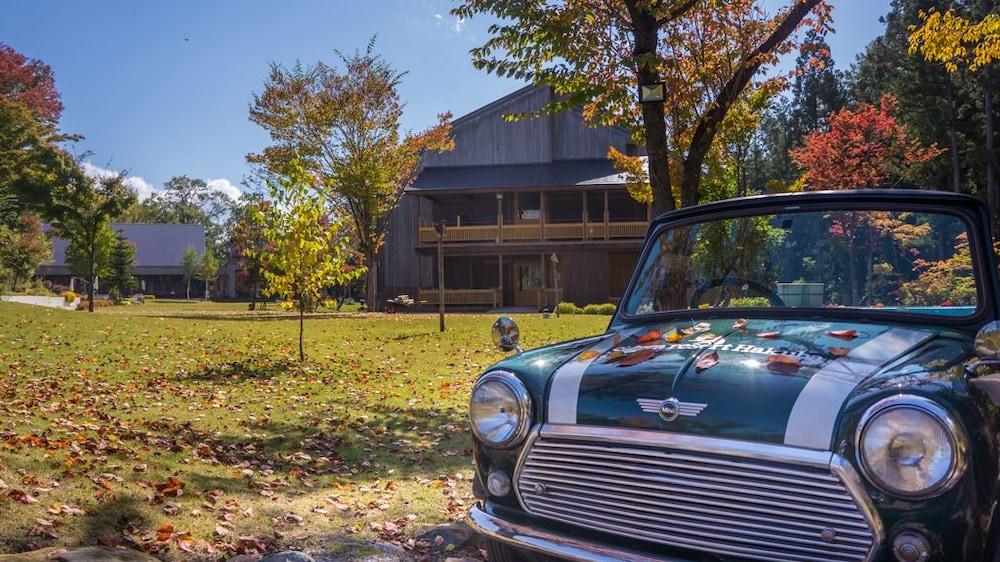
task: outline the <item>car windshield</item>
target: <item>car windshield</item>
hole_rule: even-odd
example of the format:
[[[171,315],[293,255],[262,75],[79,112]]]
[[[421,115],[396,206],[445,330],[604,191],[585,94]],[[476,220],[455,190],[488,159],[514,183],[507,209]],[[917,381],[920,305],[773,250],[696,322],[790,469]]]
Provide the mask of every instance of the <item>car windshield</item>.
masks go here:
[[[625,312],[630,315],[694,309],[768,307],[805,308],[849,307],[956,316],[972,315],[977,303],[977,286],[965,222],[957,216],[941,213],[858,210],[836,211],[804,211],[722,219],[667,229],[659,234],[646,257],[631,292],[625,302]]]

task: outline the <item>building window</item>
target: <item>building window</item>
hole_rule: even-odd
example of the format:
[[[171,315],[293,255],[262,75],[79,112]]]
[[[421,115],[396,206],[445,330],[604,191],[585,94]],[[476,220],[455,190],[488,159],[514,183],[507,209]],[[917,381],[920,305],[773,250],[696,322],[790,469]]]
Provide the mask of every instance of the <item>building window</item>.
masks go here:
[[[539,220],[541,214],[540,203],[540,193],[535,192],[517,193],[518,211],[518,216],[520,220],[531,221],[535,221]]]
[[[540,265],[533,265],[523,264],[519,266],[519,290],[521,291],[542,289],[542,275]]]

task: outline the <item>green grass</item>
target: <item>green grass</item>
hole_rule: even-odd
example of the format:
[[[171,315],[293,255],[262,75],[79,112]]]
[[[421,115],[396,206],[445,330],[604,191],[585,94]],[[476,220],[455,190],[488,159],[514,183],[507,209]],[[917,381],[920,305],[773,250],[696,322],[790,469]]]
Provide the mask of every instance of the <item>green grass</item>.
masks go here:
[[[470,504],[472,468],[465,408],[472,382],[481,371],[503,355],[488,344],[492,315],[455,315],[448,318],[449,332],[438,333],[436,315],[321,314],[306,320],[307,363],[296,363],[296,321],[281,311],[247,313],[245,304],[159,301],[145,305],[107,308],[94,315],[0,303],[0,515],[0,552],[16,552],[50,545],[119,544],[147,549],[166,559],[218,559],[235,552],[331,542],[331,537],[375,538],[403,542],[425,526],[460,518]],[[518,317],[526,348],[603,331],[608,317],[574,316],[546,319],[534,315]],[[159,497],[156,487],[172,477],[184,484],[183,495]],[[157,541],[156,530],[173,527]]]

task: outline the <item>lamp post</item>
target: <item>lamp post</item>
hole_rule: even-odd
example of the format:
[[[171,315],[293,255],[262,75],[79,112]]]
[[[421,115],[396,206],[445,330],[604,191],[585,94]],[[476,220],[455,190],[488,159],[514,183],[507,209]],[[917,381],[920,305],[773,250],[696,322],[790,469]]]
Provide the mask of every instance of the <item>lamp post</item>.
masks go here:
[[[557,254],[553,252],[549,258],[553,268],[553,276],[555,295],[555,309],[556,317],[560,318],[559,303],[561,302],[560,285],[560,273],[558,268],[559,260]]]
[[[446,229],[445,220],[442,220],[434,225],[435,230],[437,234],[437,250],[438,272],[439,328],[441,332],[445,332],[445,293],[443,243]]]

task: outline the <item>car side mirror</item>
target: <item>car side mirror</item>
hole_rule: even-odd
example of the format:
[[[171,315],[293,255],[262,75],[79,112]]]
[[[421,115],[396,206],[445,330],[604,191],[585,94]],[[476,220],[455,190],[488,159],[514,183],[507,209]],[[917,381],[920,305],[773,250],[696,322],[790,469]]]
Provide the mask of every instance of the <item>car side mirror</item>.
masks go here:
[[[497,319],[492,327],[492,339],[497,348],[506,352],[515,351],[519,354],[523,351],[519,346],[519,329],[515,321],[509,317],[504,316]]]
[[[966,370],[970,376],[975,377],[1000,374],[1000,321],[991,321],[982,327],[977,334],[974,343],[974,348],[978,358],[973,360],[967,365]]]

